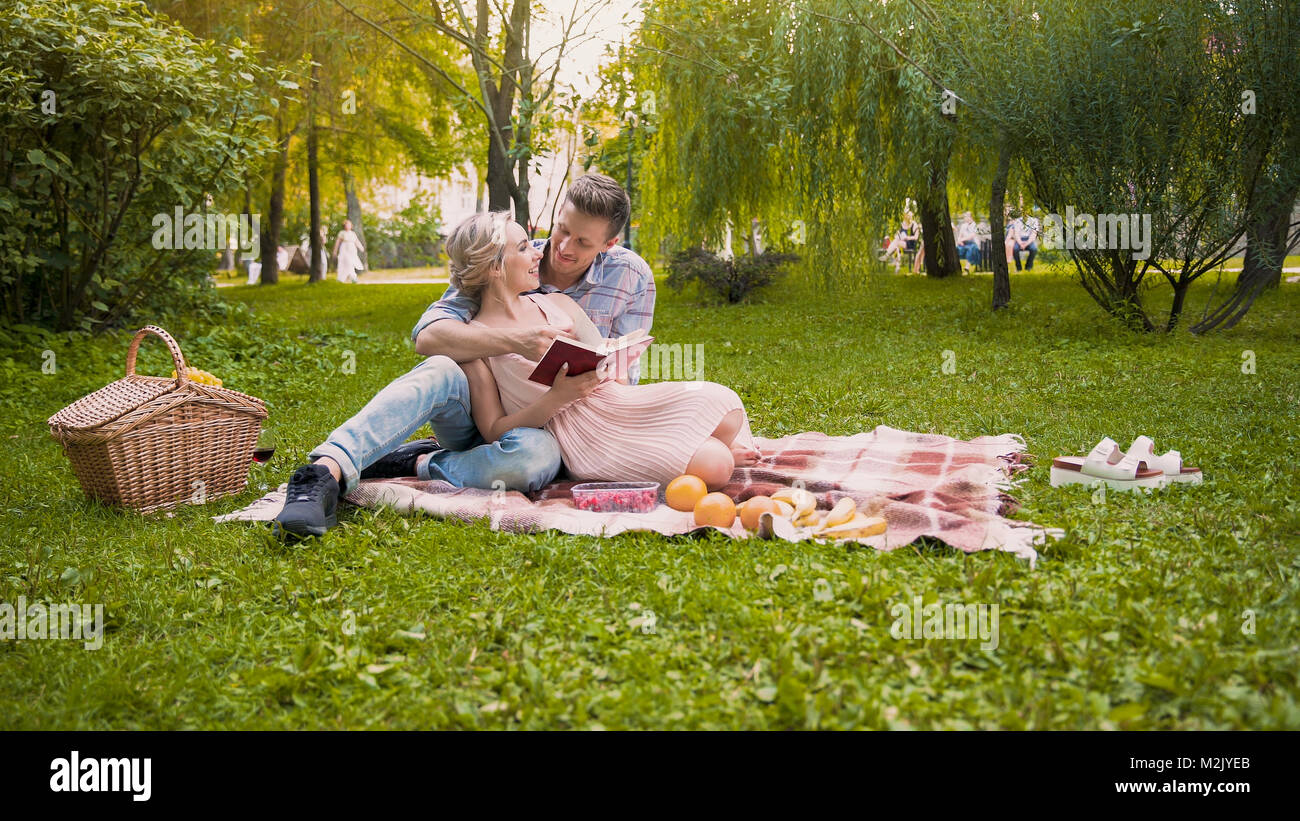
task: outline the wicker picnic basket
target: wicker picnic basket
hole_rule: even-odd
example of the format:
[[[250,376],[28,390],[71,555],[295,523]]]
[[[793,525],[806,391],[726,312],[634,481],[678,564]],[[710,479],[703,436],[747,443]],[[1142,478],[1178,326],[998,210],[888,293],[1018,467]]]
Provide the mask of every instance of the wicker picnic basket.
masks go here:
[[[86,495],[143,512],[171,508],[191,500],[199,503],[244,490],[256,441],[267,412],[261,399],[231,390],[188,380],[185,362],[177,342],[162,328],[148,325],[137,332],[127,352],[126,376],[67,406],[48,420],[53,437],[60,442]],[[136,375],[135,368],[139,345],[149,333],[162,339],[170,350],[177,376],[170,378]]]

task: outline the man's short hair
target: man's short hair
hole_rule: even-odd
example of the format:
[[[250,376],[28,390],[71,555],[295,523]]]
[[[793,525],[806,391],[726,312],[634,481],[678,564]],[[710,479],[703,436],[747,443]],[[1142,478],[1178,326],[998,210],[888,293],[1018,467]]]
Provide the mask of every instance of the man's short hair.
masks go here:
[[[598,173],[588,173],[574,181],[569,187],[566,198],[577,210],[589,216],[606,219],[609,224],[609,232],[607,240],[616,236],[622,231],[630,216],[630,198],[624,189],[612,178]]]

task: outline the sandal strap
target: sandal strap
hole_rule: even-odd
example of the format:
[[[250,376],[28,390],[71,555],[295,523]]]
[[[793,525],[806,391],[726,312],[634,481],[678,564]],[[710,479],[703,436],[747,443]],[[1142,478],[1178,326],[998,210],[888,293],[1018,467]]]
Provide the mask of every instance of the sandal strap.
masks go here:
[[[1117,462],[1122,458],[1123,454],[1118,445],[1114,440],[1109,437],[1103,437],[1094,447],[1085,459],[1085,463],[1087,460],[1108,462],[1112,463]]]
[[[1149,469],[1158,470],[1169,475],[1175,475],[1181,473],[1182,467],[1182,460],[1179,451],[1172,450],[1160,456],[1154,454],[1153,442],[1151,438],[1143,435],[1135,438],[1126,454],[1145,464]]]
[[[1115,480],[1135,480],[1139,469],[1139,461],[1131,456],[1123,454],[1114,441],[1107,437],[1100,441],[1084,461],[1081,470],[1084,475]]]
[[[1130,447],[1126,453],[1133,456],[1141,461],[1147,461],[1154,457],[1154,442],[1150,437],[1143,435],[1139,435],[1133,441]]]
[[[1181,473],[1182,469],[1182,460],[1180,452],[1175,450],[1171,450],[1160,456],[1154,458],[1154,462],[1148,462],[1149,467],[1163,471],[1166,475],[1176,475]]]

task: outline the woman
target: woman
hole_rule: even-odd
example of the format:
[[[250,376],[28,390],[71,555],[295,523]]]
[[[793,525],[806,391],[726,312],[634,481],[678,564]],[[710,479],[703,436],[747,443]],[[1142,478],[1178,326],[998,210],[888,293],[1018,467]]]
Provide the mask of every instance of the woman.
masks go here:
[[[894,259],[895,273],[900,270],[903,251],[915,252],[916,246],[916,227],[910,212],[904,212],[903,218],[899,228],[881,258],[882,262],[887,261],[892,255]]]
[[[564,366],[550,388],[527,379],[537,363],[518,354],[507,354],[462,364],[469,382],[472,416],[485,441],[492,442],[515,427],[542,427],[555,436],[570,477],[583,480],[667,482],[684,472],[699,476],[712,491],[726,485],[737,463],[751,464],[758,459],[741,399],[730,388],[711,382],[668,382],[635,386],[607,377],[601,369],[569,377]],[[552,325],[583,341],[597,343],[602,336],[576,302],[563,293],[528,293],[538,288],[541,250],[533,246],[526,232],[503,212],[477,214],[458,224],[447,241],[451,282],[461,293],[477,299],[480,306],[472,322],[497,329]]]
[[[334,253],[337,259],[337,278],[339,282],[354,283],[358,282],[357,271],[363,270],[363,265],[358,254],[366,249],[353,230],[353,225],[350,220],[345,220],[343,229],[337,237]]]

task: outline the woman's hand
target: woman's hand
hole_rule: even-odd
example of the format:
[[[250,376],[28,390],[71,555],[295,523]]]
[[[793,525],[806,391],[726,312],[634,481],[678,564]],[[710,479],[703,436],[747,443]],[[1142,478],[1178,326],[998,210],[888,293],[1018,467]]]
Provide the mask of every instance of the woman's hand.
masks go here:
[[[503,329],[509,340],[512,351],[531,361],[540,361],[550,347],[556,337],[562,337],[573,338],[570,334],[552,326],[545,325]]]
[[[574,376],[568,376],[569,363],[563,363],[558,371],[550,391],[551,395],[566,405],[571,402],[587,397],[604,381],[598,369]]]

